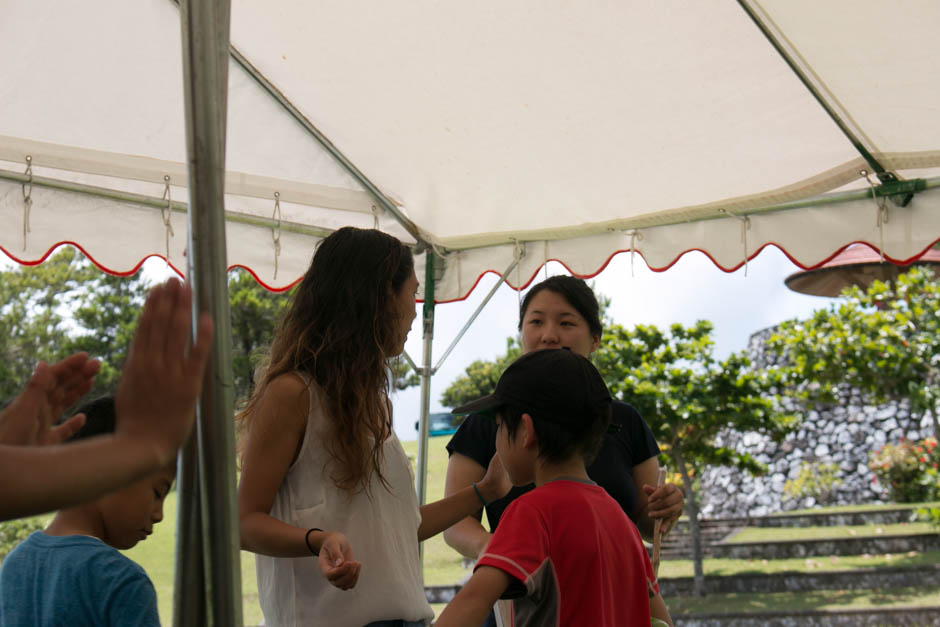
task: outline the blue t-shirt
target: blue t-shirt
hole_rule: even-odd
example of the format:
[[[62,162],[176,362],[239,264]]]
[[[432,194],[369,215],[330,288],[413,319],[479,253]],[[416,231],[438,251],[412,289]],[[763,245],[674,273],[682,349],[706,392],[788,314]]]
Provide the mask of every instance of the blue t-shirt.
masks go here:
[[[0,569],[0,627],[40,627],[66,625],[73,627],[124,626],[159,626],[155,588],[145,571],[137,564],[99,539],[87,536],[51,536],[39,531],[32,534],[5,558]]]

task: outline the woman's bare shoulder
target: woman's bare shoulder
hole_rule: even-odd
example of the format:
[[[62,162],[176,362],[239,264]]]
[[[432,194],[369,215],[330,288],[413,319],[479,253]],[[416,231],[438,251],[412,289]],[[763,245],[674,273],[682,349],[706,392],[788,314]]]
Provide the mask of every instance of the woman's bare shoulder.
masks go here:
[[[276,377],[266,384],[260,403],[260,416],[264,422],[275,421],[282,423],[286,419],[294,423],[300,424],[305,422],[309,406],[309,385],[301,376],[295,373],[284,373]]]

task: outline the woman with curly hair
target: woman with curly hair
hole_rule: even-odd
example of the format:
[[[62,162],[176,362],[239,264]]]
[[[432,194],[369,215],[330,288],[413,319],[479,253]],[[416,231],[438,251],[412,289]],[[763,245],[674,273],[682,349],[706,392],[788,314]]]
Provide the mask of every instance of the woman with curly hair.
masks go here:
[[[392,408],[388,395],[388,360],[401,354],[414,317],[417,283],[411,251],[396,239],[378,231],[346,227],[322,240],[276,331],[264,372],[239,420],[242,434],[242,470],[239,488],[239,510],[242,548],[255,552],[261,605],[267,626],[319,625],[424,625],[434,616],[425,598],[419,564],[418,542],[438,533],[509,491],[509,481],[495,457],[485,478],[442,501],[418,507],[411,466],[392,428]]]

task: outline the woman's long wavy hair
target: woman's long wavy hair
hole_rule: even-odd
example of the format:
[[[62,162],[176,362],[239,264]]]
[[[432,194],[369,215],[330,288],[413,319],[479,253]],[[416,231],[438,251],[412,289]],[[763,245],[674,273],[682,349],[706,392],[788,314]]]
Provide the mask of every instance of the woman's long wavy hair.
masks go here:
[[[259,382],[239,417],[242,434],[249,435],[254,415],[267,387],[276,377],[289,372],[306,372],[322,391],[331,422],[325,446],[334,463],[331,478],[337,486],[351,493],[367,489],[374,471],[387,488],[381,469],[383,444],[392,432],[391,406],[388,397],[387,360],[396,355],[400,348],[401,322],[397,319],[392,300],[412,273],[414,265],[411,251],[396,239],[379,231],[345,227],[332,234],[320,243],[307,270],[278,326]]]

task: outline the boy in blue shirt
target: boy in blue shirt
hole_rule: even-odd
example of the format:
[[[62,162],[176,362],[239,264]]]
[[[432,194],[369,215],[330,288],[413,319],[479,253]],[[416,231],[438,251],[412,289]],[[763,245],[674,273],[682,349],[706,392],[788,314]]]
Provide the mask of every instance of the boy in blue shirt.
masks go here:
[[[163,519],[163,503],[175,477],[175,459],[159,470],[125,487],[106,494],[93,501],[60,510],[45,531],[35,532],[8,555],[0,569],[0,627],[69,625],[76,626],[159,625],[155,589],[145,571],[137,564],[119,552],[132,547],[152,533],[153,526]],[[85,425],[69,442],[114,433],[116,416],[113,397],[102,397],[83,406],[79,411],[85,414]]]

